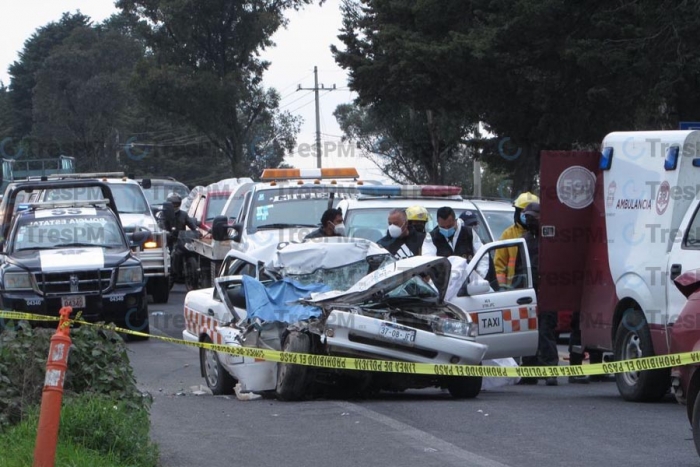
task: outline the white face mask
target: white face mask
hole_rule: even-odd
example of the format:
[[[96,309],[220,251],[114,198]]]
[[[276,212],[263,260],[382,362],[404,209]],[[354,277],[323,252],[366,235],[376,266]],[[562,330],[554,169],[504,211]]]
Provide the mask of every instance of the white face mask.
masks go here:
[[[336,234],[343,235],[345,234],[345,227],[344,223],[339,223],[341,224],[336,224],[334,227],[334,231]]]
[[[388,231],[389,235],[393,238],[399,238],[402,232],[402,227],[392,224],[388,226]]]

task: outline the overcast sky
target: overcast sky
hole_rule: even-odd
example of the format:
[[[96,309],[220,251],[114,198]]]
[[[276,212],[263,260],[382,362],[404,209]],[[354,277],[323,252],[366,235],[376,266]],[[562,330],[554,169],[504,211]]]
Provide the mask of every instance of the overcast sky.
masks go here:
[[[354,96],[347,88],[347,73],[336,65],[329,48],[332,43],[341,45],[337,37],[342,19],[338,0],[330,0],[320,7],[315,3],[298,12],[289,12],[290,24],[286,30],[280,30],[273,38],[277,46],[264,52],[263,57],[273,63],[265,76],[265,85],[277,88],[283,98],[281,108],[304,118],[304,122],[297,142],[315,147],[315,109],[313,92],[307,91],[295,91],[297,87],[312,88],[314,84],[313,68],[317,65],[319,72],[319,85],[329,88],[336,84],[336,91],[320,93],[320,116],[323,147],[328,150],[322,162],[324,167],[354,166],[360,168],[363,177],[377,178],[378,172],[370,161],[360,157],[356,149],[350,152],[352,157],[341,157],[350,147],[345,143],[345,151],[333,150],[334,146],[340,143],[341,132],[332,114],[337,105],[351,101]],[[24,43],[36,29],[50,22],[59,20],[63,12],[75,12],[79,10],[98,23],[117,11],[112,0],[15,0],[5,2],[0,20],[0,80],[7,86],[10,80],[6,69],[17,59]],[[296,155],[287,161],[296,167],[316,167],[315,149],[311,157]]]

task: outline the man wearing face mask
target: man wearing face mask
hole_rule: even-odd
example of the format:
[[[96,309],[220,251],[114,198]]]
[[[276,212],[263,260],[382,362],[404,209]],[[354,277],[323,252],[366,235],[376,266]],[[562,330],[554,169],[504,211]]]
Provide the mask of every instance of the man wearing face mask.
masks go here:
[[[479,235],[475,235],[472,228],[464,226],[462,219],[457,219],[454,210],[448,206],[438,208],[437,215],[437,221],[438,225],[430,232],[430,239],[426,238],[423,248],[423,254],[427,256],[441,256],[445,257],[454,256],[460,256],[470,262],[474,255],[482,245]],[[486,279],[489,267],[488,255],[484,255],[479,262],[475,270],[481,278]]]
[[[515,273],[515,266],[518,255],[518,247],[512,247],[510,248],[500,248],[496,251],[494,260],[498,284],[500,289],[507,289],[523,287],[523,284],[512,284]],[[515,208],[514,219],[514,224],[507,228],[503,233],[500,240],[514,239],[521,238],[527,231],[526,224],[526,220],[522,210],[529,204],[534,202],[539,203],[539,198],[535,195],[529,192],[525,192],[516,198],[513,204]]]
[[[317,229],[307,235],[304,240],[316,238],[339,236],[344,236],[345,232],[345,228],[343,221],[342,211],[339,209],[331,208],[324,212],[321,219],[321,226]]]
[[[539,336],[537,354],[533,356],[522,357],[522,366],[557,366],[559,361],[555,332],[557,324],[557,312],[538,310],[538,332]],[[540,282],[539,274],[540,205],[536,201],[527,205],[523,210],[527,232],[523,236],[526,243],[531,265],[534,291],[538,295]],[[520,384],[537,384],[538,380],[534,378],[522,378]],[[546,380],[546,386],[558,386],[557,379],[549,376]],[[522,266],[520,256],[516,264],[516,271]]]
[[[418,232],[413,226],[409,225],[406,211],[402,209],[394,209],[389,214],[387,235],[378,240],[377,244],[389,251],[396,259],[400,259],[413,256],[421,255],[423,243],[426,234]]]

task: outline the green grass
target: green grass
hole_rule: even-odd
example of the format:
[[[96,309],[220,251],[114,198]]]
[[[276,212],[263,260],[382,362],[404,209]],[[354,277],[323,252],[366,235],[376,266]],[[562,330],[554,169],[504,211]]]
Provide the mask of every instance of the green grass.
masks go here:
[[[61,415],[61,420],[55,467],[153,467],[157,466],[158,454],[157,447],[149,439],[150,422],[147,410],[133,407],[105,396],[93,395],[65,399]],[[24,467],[32,465],[38,419],[38,406],[24,421],[0,434],[0,467]]]

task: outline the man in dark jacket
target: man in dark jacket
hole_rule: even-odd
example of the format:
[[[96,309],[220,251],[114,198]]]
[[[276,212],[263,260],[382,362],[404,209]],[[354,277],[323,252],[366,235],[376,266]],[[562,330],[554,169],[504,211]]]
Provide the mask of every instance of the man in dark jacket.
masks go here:
[[[344,236],[345,232],[343,221],[342,211],[340,209],[332,208],[324,212],[321,218],[321,226],[307,235],[304,240],[316,238],[339,236]]]
[[[426,235],[425,233],[420,233],[413,227],[408,224],[406,211],[402,209],[394,209],[389,213],[387,234],[376,242],[377,244],[389,251],[396,259],[400,259],[413,256],[421,255],[423,243]]]

